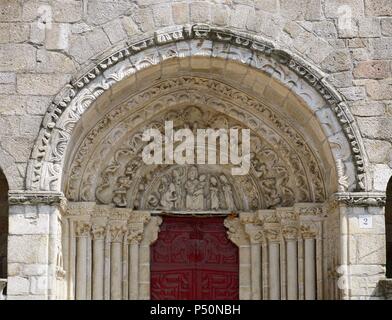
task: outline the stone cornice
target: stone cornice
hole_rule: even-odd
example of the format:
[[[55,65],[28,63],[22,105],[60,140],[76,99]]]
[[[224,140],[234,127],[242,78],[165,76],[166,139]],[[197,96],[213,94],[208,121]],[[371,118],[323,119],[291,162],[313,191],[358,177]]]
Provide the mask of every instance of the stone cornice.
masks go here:
[[[344,192],[342,193],[338,193],[334,194],[334,200],[339,203],[342,203],[348,206],[363,206],[368,207],[366,206],[380,207],[385,206],[386,200],[386,192]]]
[[[66,200],[62,192],[38,191],[14,190],[9,190],[9,205],[36,205],[40,204],[49,205],[61,205],[65,204]]]

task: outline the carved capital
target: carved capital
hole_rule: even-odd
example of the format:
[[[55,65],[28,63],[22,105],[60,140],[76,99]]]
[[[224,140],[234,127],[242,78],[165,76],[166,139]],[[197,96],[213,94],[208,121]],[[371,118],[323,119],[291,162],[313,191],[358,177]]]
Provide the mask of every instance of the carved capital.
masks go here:
[[[291,226],[287,226],[282,229],[282,233],[283,237],[287,240],[296,240],[298,236],[298,228]]]
[[[262,244],[260,243],[264,241],[264,236],[265,236],[263,228],[261,225],[251,224],[246,224],[245,226],[245,230],[249,237],[251,243],[254,244]]]
[[[111,237],[111,242],[122,242],[124,238],[125,233],[127,230],[126,226],[123,224],[113,224],[109,226],[109,230]]]
[[[131,244],[139,244],[143,237],[144,225],[141,223],[133,224],[128,225],[127,241]]]
[[[241,245],[247,242],[247,237],[244,230],[244,227],[239,218],[229,217],[224,220],[224,226],[228,229],[227,232],[228,237],[230,241],[231,241],[239,247]]]
[[[315,230],[312,226],[308,225],[301,225],[300,230],[301,234],[303,239],[312,239],[316,238],[317,234],[318,234],[317,230]]]
[[[77,237],[88,237],[90,234],[91,227],[91,223],[87,221],[77,221],[75,227],[75,233]]]
[[[266,238],[267,238],[269,242],[276,242],[280,241],[281,233],[281,232],[280,228],[275,228],[269,228],[265,230]]]
[[[91,232],[93,240],[103,240],[105,237],[106,231],[106,227],[103,225],[97,224],[93,224]]]

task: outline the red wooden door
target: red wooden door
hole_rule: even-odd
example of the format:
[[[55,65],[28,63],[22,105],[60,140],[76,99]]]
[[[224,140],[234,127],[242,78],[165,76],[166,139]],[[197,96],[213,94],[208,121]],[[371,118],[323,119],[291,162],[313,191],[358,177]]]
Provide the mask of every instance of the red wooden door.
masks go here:
[[[170,217],[164,217],[157,240],[151,248],[151,300],[189,300],[193,299],[206,300],[235,300],[239,298],[239,265],[238,248],[228,239],[222,218]]]

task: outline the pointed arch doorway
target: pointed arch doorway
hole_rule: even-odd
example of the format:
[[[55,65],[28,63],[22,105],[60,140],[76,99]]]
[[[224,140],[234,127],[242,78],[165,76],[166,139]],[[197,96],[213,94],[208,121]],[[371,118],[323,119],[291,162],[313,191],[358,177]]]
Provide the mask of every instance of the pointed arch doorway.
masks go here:
[[[151,246],[151,299],[156,300],[235,300],[239,299],[239,251],[237,246],[228,239],[223,217],[164,216],[157,241]]]

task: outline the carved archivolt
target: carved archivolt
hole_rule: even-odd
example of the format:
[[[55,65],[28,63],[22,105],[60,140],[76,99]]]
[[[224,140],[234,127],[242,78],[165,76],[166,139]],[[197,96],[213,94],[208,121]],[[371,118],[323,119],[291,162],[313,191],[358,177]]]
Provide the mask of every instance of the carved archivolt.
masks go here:
[[[165,111],[142,122],[144,114],[149,115],[159,101],[143,110],[137,109],[137,117],[132,113],[121,123],[117,123],[110,113],[101,121],[107,125],[94,127],[81,144],[72,163],[66,193],[67,198],[74,201],[95,201],[105,204],[113,204],[119,207],[130,207],[135,209],[184,210],[200,211],[209,210],[225,210],[229,211],[250,210],[292,205],[296,202],[322,202],[325,198],[324,184],[317,159],[300,136],[281,120],[280,125],[283,135],[262,122],[268,121],[246,112],[240,112],[227,103],[220,105],[222,112],[206,109],[212,102],[206,104],[203,109],[198,107],[172,108],[161,108]],[[255,130],[251,132],[251,172],[245,176],[230,176],[228,165],[172,166],[174,165],[145,166],[141,158],[141,152],[146,143],[141,140],[142,131],[147,128],[155,128],[162,131],[165,119],[173,120],[176,129],[181,128],[242,128],[242,122]],[[214,81],[199,79],[176,79],[173,83],[194,81],[208,84]],[[186,104],[196,101],[187,93],[181,93],[182,101]],[[173,102],[177,102],[177,95],[164,96]],[[269,110],[260,105],[258,109],[270,114]],[[110,130],[114,121],[116,130]],[[118,116],[116,109],[112,113]],[[106,136],[101,132],[106,130]]]
[[[292,90],[306,101],[311,102],[308,86],[318,92],[332,109],[342,128],[351,149],[351,157],[346,161],[352,161],[356,169],[356,188],[360,190],[366,190],[364,171],[364,159],[357,129],[347,107],[336,92],[329,87],[318,73],[298,59],[280,50],[275,49],[272,45],[243,34],[237,34],[205,25],[196,25],[187,27],[177,27],[168,31],[156,32],[155,35],[132,44],[118,51],[98,64],[78,80],[63,90],[63,95],[57,98],[47,112],[29,165],[29,171],[27,185],[30,190],[60,190],[64,158],[75,125],[86,111],[96,99],[115,84],[129,76],[147,67],[152,66],[174,57],[180,58],[190,56],[198,56],[228,59],[242,63],[271,75],[282,83],[292,86]],[[110,68],[116,71],[108,75],[102,73]]]

